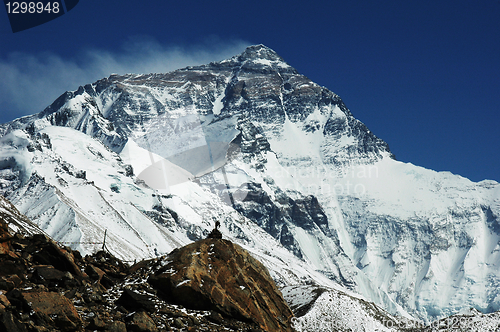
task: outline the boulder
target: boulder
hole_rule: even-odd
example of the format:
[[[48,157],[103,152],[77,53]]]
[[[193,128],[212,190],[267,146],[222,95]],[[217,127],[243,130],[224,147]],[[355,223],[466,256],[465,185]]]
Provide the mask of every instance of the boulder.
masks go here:
[[[99,318],[98,316],[95,316],[91,318],[89,323],[86,328],[88,330],[94,330],[92,331],[99,330],[104,330],[106,326],[106,323]]]
[[[10,306],[11,305],[8,299],[5,295],[0,292],[0,305],[6,306]]]
[[[75,258],[71,249],[58,246],[53,240],[46,238],[45,240],[40,238],[45,236],[43,235],[32,236],[38,243],[38,248],[41,248],[33,254],[33,261],[38,264],[43,265],[52,265],[56,269],[69,272],[75,276],[82,278],[83,275],[75,261]]]
[[[143,311],[141,311],[134,313],[131,320],[127,325],[127,331],[134,332],[154,332],[158,331],[158,330],[153,320]]]
[[[21,262],[19,262],[8,260],[2,260],[4,261],[0,261],[0,277],[9,277],[15,275],[22,279],[24,279],[25,274],[27,273],[27,269],[25,265]]]
[[[181,304],[189,308],[205,310],[216,310],[225,316],[256,323],[260,328],[266,331],[293,331],[291,324],[292,313],[265,267],[241,247],[227,240],[208,238],[175,250],[168,255],[167,259],[168,263],[149,278],[149,282],[168,300]]]
[[[103,273],[99,279],[103,277],[107,276],[114,279],[119,280],[123,279],[127,274],[130,267],[118,259],[110,253],[105,251],[99,251],[91,256],[86,256],[85,260],[87,264],[91,264],[94,269],[97,268],[101,271],[97,274]]]
[[[2,219],[4,218],[0,218],[0,255],[4,255],[9,253],[12,249],[11,245],[11,241],[10,241],[12,237],[9,232],[8,229],[7,223]]]
[[[38,314],[41,316],[46,316],[51,317],[56,327],[63,331],[70,331],[77,330],[82,324],[81,319],[71,301],[59,293],[53,292],[23,292],[22,297],[26,304],[30,307],[33,312]]]
[[[149,312],[155,312],[155,304],[149,296],[139,294],[129,289],[125,289],[120,297],[116,302],[117,305],[121,305],[125,308],[130,311],[134,311],[145,310]]]
[[[61,280],[66,277],[67,277],[67,271],[66,273],[54,268],[53,266],[47,265],[38,265],[33,267],[34,272],[33,273],[35,278],[42,280],[52,281],[57,280]]]
[[[100,281],[105,274],[105,272],[99,268],[91,264],[88,264],[85,269],[85,273],[93,280]]]
[[[115,321],[113,322],[105,328],[105,331],[110,332],[127,332],[126,325],[124,322],[119,321]]]

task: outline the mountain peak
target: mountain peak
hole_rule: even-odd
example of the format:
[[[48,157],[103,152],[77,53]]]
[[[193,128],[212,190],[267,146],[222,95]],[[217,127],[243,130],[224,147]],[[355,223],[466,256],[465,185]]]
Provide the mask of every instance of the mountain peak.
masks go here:
[[[262,44],[254,45],[247,47],[243,53],[239,56],[240,60],[254,60],[259,59],[273,61],[280,61],[284,62],[283,58],[280,57],[275,51],[268,47]]]

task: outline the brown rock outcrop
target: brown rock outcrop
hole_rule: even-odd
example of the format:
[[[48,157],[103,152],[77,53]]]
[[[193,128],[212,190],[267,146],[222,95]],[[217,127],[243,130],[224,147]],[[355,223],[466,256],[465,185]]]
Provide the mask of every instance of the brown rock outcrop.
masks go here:
[[[82,321],[75,308],[72,302],[65,297],[55,292],[23,292],[22,297],[26,304],[32,309],[34,313],[44,317],[48,320],[52,320],[56,327],[64,331],[72,331],[77,329],[82,325]]]
[[[143,311],[138,311],[140,312],[137,312],[133,315],[131,320],[128,325],[127,331],[134,332],[154,332],[158,330],[153,320]]]
[[[11,236],[9,233],[7,224],[2,220],[4,218],[0,218],[0,255],[3,255],[7,254],[12,251],[11,244]]]
[[[54,241],[46,236],[41,234],[38,234],[33,237],[37,243],[36,244],[37,249],[33,254],[33,261],[41,265],[51,265],[55,268],[61,271],[66,271],[78,277],[82,277],[84,276],[75,262],[75,258],[72,250],[67,247],[61,247]]]
[[[293,331],[290,324],[292,313],[265,267],[245,250],[239,246],[227,240],[208,238],[175,250],[167,257],[169,263],[155,273],[149,280],[152,285],[164,294],[167,299],[175,301],[189,308],[208,310],[215,310],[227,316],[256,323],[265,331]]]

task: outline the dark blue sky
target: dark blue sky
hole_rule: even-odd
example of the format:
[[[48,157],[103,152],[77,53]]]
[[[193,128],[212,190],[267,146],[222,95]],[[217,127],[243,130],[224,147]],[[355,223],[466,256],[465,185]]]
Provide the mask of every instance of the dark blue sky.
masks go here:
[[[302,74],[340,95],[355,117],[361,120],[377,135],[388,142],[397,159],[436,170],[446,170],[479,181],[485,179],[500,180],[500,122],[500,0],[413,1],[359,0],[341,1],[180,1],[80,0],[79,4],[65,15],[46,24],[15,34],[11,32],[6,12],[0,13],[0,122],[6,122],[20,116],[39,112],[66,90],[73,90],[82,84],[93,82],[112,73],[164,71],[226,58],[238,53],[250,44],[263,44],[273,49]]]

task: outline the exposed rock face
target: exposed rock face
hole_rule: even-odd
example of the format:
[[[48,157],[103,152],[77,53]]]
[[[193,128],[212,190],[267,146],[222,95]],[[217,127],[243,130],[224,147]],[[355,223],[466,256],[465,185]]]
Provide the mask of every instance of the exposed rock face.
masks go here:
[[[169,263],[148,280],[168,298],[175,299],[187,307],[209,310],[214,309],[227,316],[256,322],[263,329],[267,331],[291,331],[290,322],[293,315],[273,281],[265,267],[245,250],[239,246],[227,240],[215,239],[210,238],[196,242],[175,250],[168,257]]]
[[[6,254],[10,252],[11,250],[11,240],[10,242],[11,237],[8,231],[8,228],[6,223],[1,222],[0,225],[0,254]]]
[[[142,312],[138,312],[133,315],[128,328],[128,331],[133,332],[154,332],[158,330],[154,322],[146,313],[141,311]]]
[[[22,292],[22,298],[25,302],[33,311],[36,314],[48,321],[52,321],[58,328],[65,330],[75,330],[82,325],[81,319],[71,301],[64,296],[54,292]]]
[[[125,289],[120,297],[115,303],[121,305],[130,311],[142,311],[155,312],[155,305],[153,301],[146,295],[142,295],[135,292],[129,289]]]

